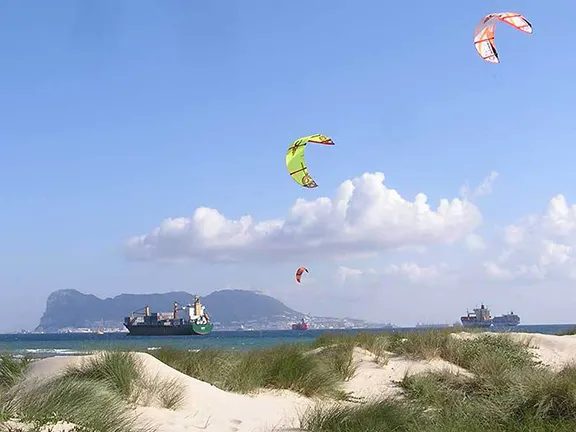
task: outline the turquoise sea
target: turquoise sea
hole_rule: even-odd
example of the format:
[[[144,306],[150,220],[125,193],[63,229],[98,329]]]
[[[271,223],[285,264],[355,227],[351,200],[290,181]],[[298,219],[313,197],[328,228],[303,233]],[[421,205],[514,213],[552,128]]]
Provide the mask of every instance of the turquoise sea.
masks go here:
[[[99,335],[95,334],[0,334],[0,353],[36,357],[45,357],[59,355],[79,355],[93,351],[118,348],[142,351],[150,351],[163,347],[172,347],[181,349],[198,350],[208,347],[243,350],[254,348],[269,347],[284,343],[294,343],[311,342],[323,333],[345,333],[352,334],[360,332],[402,332],[425,331],[421,328],[394,328],[390,329],[355,329],[294,331],[290,330],[270,331],[215,331],[205,336],[185,336],[159,337],[129,336],[123,333],[116,333]],[[554,325],[522,325],[512,328],[501,328],[490,331],[504,332],[508,331],[553,334],[575,328],[576,324],[558,324]]]

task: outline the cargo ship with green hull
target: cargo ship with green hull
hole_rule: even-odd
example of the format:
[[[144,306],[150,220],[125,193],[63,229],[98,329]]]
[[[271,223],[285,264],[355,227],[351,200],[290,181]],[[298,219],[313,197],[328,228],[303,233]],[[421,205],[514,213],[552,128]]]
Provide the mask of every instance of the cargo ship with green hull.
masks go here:
[[[177,302],[174,302],[173,313],[166,313],[150,312],[149,306],[146,306],[142,309],[132,312],[129,316],[124,318],[124,325],[129,332],[129,335],[138,336],[182,336],[205,335],[209,334],[213,329],[209,314],[205,310],[198,297],[196,297],[193,305],[179,306]],[[184,311],[184,317],[179,317],[179,311]]]

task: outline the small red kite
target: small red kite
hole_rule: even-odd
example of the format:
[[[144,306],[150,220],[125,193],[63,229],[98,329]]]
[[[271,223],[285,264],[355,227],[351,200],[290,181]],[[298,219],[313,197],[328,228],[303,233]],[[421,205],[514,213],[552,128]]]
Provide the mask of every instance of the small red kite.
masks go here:
[[[304,267],[299,267],[296,272],[296,281],[299,283],[301,283],[301,277],[304,272],[309,273],[308,269]]]

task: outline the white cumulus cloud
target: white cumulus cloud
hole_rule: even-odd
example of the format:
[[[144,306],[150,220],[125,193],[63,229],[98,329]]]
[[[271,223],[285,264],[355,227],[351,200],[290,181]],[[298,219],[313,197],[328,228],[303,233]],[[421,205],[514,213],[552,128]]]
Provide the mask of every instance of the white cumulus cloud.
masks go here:
[[[462,197],[472,200],[479,197],[491,194],[493,190],[493,185],[495,181],[499,175],[499,173],[495,171],[491,171],[489,175],[483,179],[483,180],[475,189],[471,191],[467,182],[461,187],[459,192]]]
[[[569,205],[563,195],[557,195],[550,200],[546,209],[542,214],[529,216],[520,221],[505,228],[503,239],[503,246],[497,259],[485,263],[485,269],[488,275],[496,279],[517,279],[540,280],[547,278],[576,279],[576,205]]]
[[[494,281],[514,281],[521,285],[554,282],[564,282],[573,283],[576,279],[576,205],[568,204],[563,194],[552,197],[543,213],[530,215],[504,228],[500,241],[489,247],[479,235],[471,233],[464,237],[464,242],[470,251],[482,251],[486,258],[483,262],[461,256],[452,255],[460,265],[430,265],[424,267],[414,263],[387,266],[380,269],[355,269],[340,267],[335,276],[339,283],[360,286],[364,284],[377,284],[392,276],[414,283],[432,283],[457,282],[461,287]]]
[[[472,251],[480,250],[484,250],[486,249],[486,245],[482,237],[475,233],[472,233],[465,237],[465,243],[468,249]]]
[[[461,240],[474,231],[483,221],[478,207],[466,199],[442,199],[435,210],[427,202],[427,196],[419,192],[412,201],[401,196],[396,190],[388,188],[384,183],[384,173],[364,173],[353,180],[347,180],[340,185],[332,198],[322,197],[315,200],[297,199],[284,219],[256,221],[249,215],[231,221],[217,210],[204,207],[197,208],[191,216],[166,219],[148,233],[132,237],[127,241],[126,250],[130,258],[144,260],[177,260],[194,259],[208,261],[237,261],[266,258],[282,259],[301,256],[305,253],[321,258],[342,256],[348,254],[362,254],[402,248],[451,243]]]
[[[416,284],[432,284],[437,283],[443,280],[447,280],[452,277],[449,266],[443,263],[437,265],[421,266],[413,262],[407,262],[399,264],[390,264],[378,269],[373,268],[363,269],[359,269],[341,266],[337,270],[335,276],[336,280],[341,284],[352,284],[356,285],[369,284],[378,284],[393,280],[413,283]]]

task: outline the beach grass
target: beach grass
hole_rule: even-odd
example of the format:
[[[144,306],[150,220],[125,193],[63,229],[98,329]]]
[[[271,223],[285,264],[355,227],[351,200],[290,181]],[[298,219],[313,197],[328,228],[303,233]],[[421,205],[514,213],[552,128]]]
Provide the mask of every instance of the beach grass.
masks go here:
[[[391,334],[386,333],[360,332],[356,334],[332,333],[325,333],[319,336],[312,344],[313,347],[325,347],[343,345],[345,346],[358,347],[365,349],[375,355],[378,361],[385,363],[390,353],[389,350],[390,346]]]
[[[157,401],[163,408],[176,409],[184,402],[184,389],[181,383],[174,379],[164,379],[158,376],[148,377],[141,362],[133,353],[120,350],[114,350],[104,352],[77,366],[67,368],[64,376],[72,379],[96,381],[105,385],[112,391],[117,394],[126,402],[144,405],[150,405]]]
[[[310,397],[330,396],[344,399],[346,395],[339,390],[341,382],[352,377],[354,370],[352,363],[352,344],[342,344],[312,353],[309,346],[297,344],[286,344],[271,348],[242,351],[208,349],[195,352],[166,348],[154,351],[153,355],[161,361],[187,375],[212,384],[223,390],[242,393],[252,393],[262,388],[291,390]]]
[[[152,426],[136,422],[133,410],[133,404],[148,405],[155,404],[168,409],[176,409],[181,406],[184,396],[182,384],[173,380],[157,377],[149,377],[144,374],[142,365],[133,353],[120,351],[108,351],[91,357],[77,366],[69,367],[58,377],[48,380],[19,380],[27,365],[26,361],[2,357],[0,365],[0,381],[5,384],[0,399],[0,422],[16,419],[37,429],[41,427],[64,421],[76,425],[75,431],[146,432],[155,430]]]
[[[557,332],[556,335],[561,336],[565,336],[576,335],[576,327],[574,327],[566,330]]]
[[[117,432],[152,431],[151,427],[136,426],[135,419],[131,410],[120,395],[110,390],[106,383],[90,380],[78,379],[72,376],[64,376],[49,381],[29,382],[24,385],[17,385],[10,390],[3,402],[4,416],[16,419],[35,428],[53,424],[63,421],[76,425],[76,431],[104,431]]]
[[[26,358],[18,358],[5,354],[0,355],[0,424],[10,419],[11,415],[7,405],[7,392],[18,383],[27,369],[30,361]]]
[[[528,349],[528,344],[515,342],[504,334],[483,334],[473,338],[460,338],[451,336],[449,331],[430,331],[388,335],[386,350],[409,357],[424,359],[439,357],[465,368],[470,374],[455,374],[447,372],[432,372],[407,376],[398,384],[403,390],[401,399],[380,399],[360,405],[345,404],[323,408],[318,406],[304,413],[301,418],[301,428],[310,432],[364,432],[374,430],[389,430],[411,432],[493,431],[512,432],[566,432],[576,430],[576,366],[569,366],[556,373],[542,366]],[[364,342],[378,335],[362,336]]]
[[[345,405],[324,407],[320,406],[315,406],[304,414],[301,420],[301,428],[310,432],[320,431],[325,432],[358,432],[386,431],[405,432],[417,430],[420,423],[421,413],[417,407],[404,402],[391,399],[384,399],[376,402],[360,406]]]
[[[282,345],[271,348],[242,351],[215,349],[191,351],[169,348],[162,348],[151,353],[159,360],[187,375],[212,384],[223,390],[244,393],[255,392],[262,388],[293,390],[307,396],[323,396],[347,398],[340,390],[343,382],[353,377],[355,370],[353,359],[353,349],[358,346],[377,356],[375,361],[384,364],[391,355],[400,355],[413,359],[425,359],[442,358],[465,368],[481,369],[501,369],[505,363],[522,364],[531,364],[531,356],[524,347],[513,343],[503,335],[488,335],[468,340],[458,340],[452,336],[454,330],[444,329],[406,333],[389,333],[361,332],[357,334],[326,333],[317,338],[312,344],[298,344]]]
[[[116,351],[108,351],[89,359],[81,365],[67,368],[64,376],[81,380],[97,381],[104,384],[126,400],[129,400],[133,395],[136,384],[141,375],[141,368],[134,356],[130,352]]]
[[[27,358],[18,358],[8,355],[0,355],[0,392],[14,385],[26,370],[31,361]]]
[[[353,351],[354,345],[347,342],[326,347],[314,354],[316,363],[322,365],[327,368],[327,370],[335,374],[339,380],[347,381],[353,377],[355,373],[356,367],[353,360]]]

